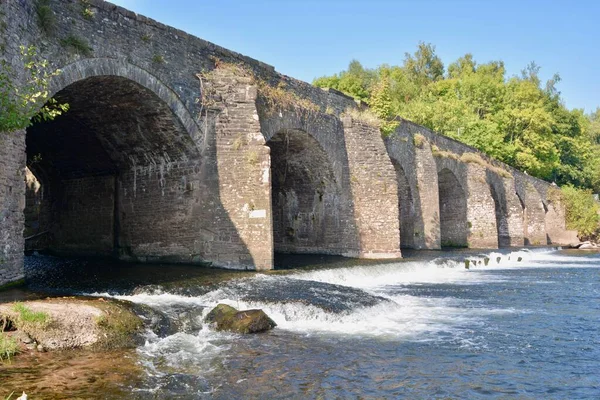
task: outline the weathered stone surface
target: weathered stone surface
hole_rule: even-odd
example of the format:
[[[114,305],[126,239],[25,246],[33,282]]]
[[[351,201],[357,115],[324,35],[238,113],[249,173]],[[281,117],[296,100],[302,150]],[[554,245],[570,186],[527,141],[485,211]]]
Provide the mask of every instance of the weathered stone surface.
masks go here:
[[[273,329],[277,324],[261,310],[257,309],[251,310],[238,311],[232,307],[224,304],[220,304],[211,310],[205,319],[205,322],[215,325],[216,329],[220,331],[227,331],[244,334],[257,333],[264,332]]]
[[[45,233],[44,244],[57,253],[110,255],[131,261],[208,262],[229,268],[273,269],[273,252],[337,254],[362,257],[400,257],[400,247],[437,249],[442,245],[489,247],[571,242],[574,236],[564,228],[564,206],[549,192],[550,185],[488,159],[472,148],[404,120],[394,134],[382,140],[377,127],[340,116],[348,108],[357,106],[354,100],[334,90],[323,90],[278,73],[270,66],[100,0],[89,0],[93,16],[87,19],[71,0],[50,1],[57,23],[53,34],[45,33],[38,24],[34,2],[9,0],[0,2],[2,58],[16,71],[16,82],[26,82],[18,46],[36,44],[41,57],[63,72],[51,80],[51,94],[72,106],[68,113],[50,123],[36,123],[25,131],[0,135],[0,285],[23,278],[23,233]],[[283,89],[314,108],[263,97],[258,89],[267,85]],[[510,172],[513,178],[500,177],[492,169],[460,160],[464,153],[478,153],[485,161]],[[24,218],[26,165],[42,185],[27,194],[27,225]],[[70,36],[86,40],[91,50],[88,55],[64,45],[62,40]],[[242,64],[252,76],[217,67],[226,63]]]
[[[459,142],[437,134],[403,119],[396,131],[385,140],[388,153],[397,167],[400,189],[407,181],[409,190],[399,194],[400,200],[410,191],[413,200],[409,207],[414,207],[417,218],[409,217],[406,225],[400,228],[408,231],[413,230],[415,235],[413,241],[402,239],[403,245],[416,247],[439,248],[440,237],[442,244],[465,245],[472,247],[483,247],[558,244],[573,242],[575,236],[564,228],[564,205],[557,201],[559,196],[550,196],[552,185],[527,175],[503,164],[490,159],[480,152]],[[487,164],[484,169],[479,163],[467,162],[460,158],[466,153],[472,153],[479,156]],[[420,224],[431,227],[424,230],[425,244],[419,244]],[[417,147],[414,140],[418,135],[424,138]],[[407,216],[401,205],[400,215]],[[439,198],[432,192],[432,188],[439,194]],[[436,160],[432,168],[430,159]]]

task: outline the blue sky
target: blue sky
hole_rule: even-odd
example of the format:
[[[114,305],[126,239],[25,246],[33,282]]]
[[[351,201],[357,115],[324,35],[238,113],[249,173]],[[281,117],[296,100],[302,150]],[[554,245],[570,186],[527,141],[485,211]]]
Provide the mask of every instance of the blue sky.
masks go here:
[[[414,52],[420,40],[433,44],[446,66],[469,51],[479,63],[495,60],[503,60],[510,75],[518,74],[531,60],[541,66],[541,78],[548,79],[558,71],[563,81],[558,85],[568,108],[584,108],[588,113],[600,105],[600,1],[468,0],[453,1],[435,0],[412,1],[374,0],[367,1],[347,0],[245,0],[200,1],[196,0],[112,0],[112,2],[227,48],[271,64],[280,72],[310,82],[315,77],[332,74],[344,70],[353,58],[370,68],[383,64],[397,65],[403,62],[405,52]]]

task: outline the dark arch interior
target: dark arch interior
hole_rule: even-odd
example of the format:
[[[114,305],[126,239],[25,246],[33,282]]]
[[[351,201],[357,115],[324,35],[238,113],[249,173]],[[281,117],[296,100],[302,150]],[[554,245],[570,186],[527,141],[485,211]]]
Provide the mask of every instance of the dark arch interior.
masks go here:
[[[529,223],[528,212],[525,201],[517,192],[517,196],[519,200],[522,210],[523,226],[523,230],[524,244],[526,245],[530,245],[531,243],[529,238],[528,227]]]
[[[159,191],[163,194],[168,190],[169,175],[191,160],[199,160],[199,152],[179,120],[162,100],[151,91],[128,79],[115,76],[97,76],[73,83],[56,94],[55,99],[61,103],[68,103],[70,108],[66,113],[52,121],[34,123],[27,131],[27,166],[43,187],[35,193],[28,192],[29,203],[38,205],[34,213],[26,210],[26,226],[34,228],[25,235],[43,234],[44,246],[58,253],[107,255],[118,253],[132,244],[145,228],[144,236],[152,236],[152,212],[156,219],[162,200],[156,196],[151,207],[152,194]],[[127,211],[133,209],[134,199],[136,204],[134,213]]]
[[[449,169],[445,168],[438,173],[439,198],[441,241],[442,246],[447,247],[467,247],[468,243],[467,201],[466,200],[466,194],[456,177]]]
[[[391,160],[395,168],[398,188],[399,223],[400,229],[400,244],[401,248],[414,248],[415,229],[415,215],[414,202],[410,186],[404,169],[395,160]]]
[[[506,195],[504,192],[504,187],[499,184],[497,189],[496,185],[490,184],[490,189],[493,200],[494,201],[495,209],[496,224],[498,236],[498,244],[500,247],[505,246],[510,246],[511,243],[508,220],[508,211],[506,207]]]
[[[340,221],[340,194],[339,185],[335,178],[328,156],[316,140],[305,132],[298,130],[284,130],[273,136],[267,143],[271,150],[272,199],[274,251],[286,253],[334,253],[342,246],[344,236],[339,233]]]

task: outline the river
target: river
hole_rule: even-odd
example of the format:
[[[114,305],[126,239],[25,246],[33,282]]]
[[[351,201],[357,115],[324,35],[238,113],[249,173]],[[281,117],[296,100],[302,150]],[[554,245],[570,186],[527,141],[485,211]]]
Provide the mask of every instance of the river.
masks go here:
[[[401,262],[377,262],[315,256],[279,257],[277,265],[296,268],[262,274],[180,266],[117,266],[97,261],[61,260],[48,257],[29,257],[27,263],[31,279],[27,289],[0,293],[0,301],[46,294],[74,294],[117,298],[150,307],[155,312],[143,314],[150,328],[137,349],[107,356],[116,362],[111,368],[106,355],[85,359],[120,377],[75,388],[66,383],[60,389],[33,384],[46,374],[48,361],[15,360],[13,366],[0,367],[0,379],[44,393],[46,398],[217,399],[333,399],[338,398],[383,399],[412,398],[459,399],[600,399],[600,254],[551,249],[494,252],[415,252]],[[245,336],[215,332],[201,322],[203,316],[217,303],[226,303],[240,309],[263,308],[279,325],[269,333]],[[26,380],[18,379],[20,368],[30,372]],[[68,364],[78,357],[70,353],[61,361]]]

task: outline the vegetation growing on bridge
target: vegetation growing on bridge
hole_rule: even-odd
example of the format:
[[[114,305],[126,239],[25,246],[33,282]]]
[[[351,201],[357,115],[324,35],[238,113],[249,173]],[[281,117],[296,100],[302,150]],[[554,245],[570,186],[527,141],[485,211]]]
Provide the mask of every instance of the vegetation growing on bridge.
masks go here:
[[[60,104],[49,98],[49,83],[51,78],[59,74],[61,70],[50,71],[48,61],[40,58],[37,54],[37,49],[33,46],[25,47],[21,45],[21,59],[25,73],[25,84],[18,85],[16,78],[16,74],[6,61],[0,59],[0,132],[11,132],[26,128],[34,121],[52,119],[68,110],[68,104]]]
[[[318,78],[313,82],[316,86],[334,88],[368,103],[375,114],[384,120],[391,121],[396,114],[472,146],[499,160],[537,177],[563,185],[569,183],[577,187],[600,190],[600,109],[589,115],[578,109],[570,110],[566,108],[556,87],[561,78],[557,75],[543,85],[538,75],[539,67],[532,63],[518,76],[508,78],[502,60],[478,65],[470,54],[460,58],[445,68],[432,45],[421,43],[414,54],[407,54],[402,66],[383,65],[375,69],[366,69],[357,61],[352,61],[347,70],[335,75]]]
[[[215,64],[215,69],[211,71],[206,71],[196,75],[200,80],[201,86],[202,98],[199,100],[204,108],[209,108],[214,105],[214,96],[210,87],[205,87],[205,83],[209,83],[216,79],[215,71],[220,70],[226,70],[239,77],[248,78],[251,84],[255,84],[258,90],[258,95],[265,104],[267,108],[273,112],[284,110],[293,110],[304,113],[316,113],[320,111],[320,107],[310,100],[299,96],[294,92],[288,89],[284,81],[280,81],[275,85],[260,78],[251,70],[247,67],[241,64],[227,62],[214,57],[212,59]]]

